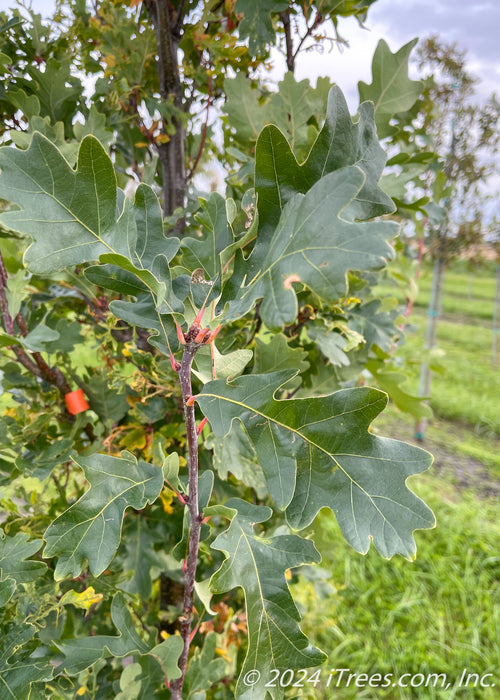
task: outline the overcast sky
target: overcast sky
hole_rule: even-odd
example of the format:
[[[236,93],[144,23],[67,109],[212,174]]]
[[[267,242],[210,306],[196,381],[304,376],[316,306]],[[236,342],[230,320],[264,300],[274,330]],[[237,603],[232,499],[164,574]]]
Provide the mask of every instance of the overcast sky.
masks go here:
[[[436,33],[447,43],[456,42],[458,47],[467,51],[467,64],[469,71],[482,80],[476,89],[483,99],[493,92],[500,94],[500,43],[498,39],[500,28],[500,0],[467,0],[461,3],[457,0],[378,0],[369,10],[365,29],[361,29],[355,19],[347,19],[339,23],[340,34],[349,40],[350,47],[341,53],[336,49],[319,56],[312,53],[301,57],[296,75],[300,78],[316,75],[327,75],[340,85],[348,97],[353,110],[357,107],[357,80],[371,81],[371,59],[379,39],[384,38],[393,52],[415,37],[424,38]]]

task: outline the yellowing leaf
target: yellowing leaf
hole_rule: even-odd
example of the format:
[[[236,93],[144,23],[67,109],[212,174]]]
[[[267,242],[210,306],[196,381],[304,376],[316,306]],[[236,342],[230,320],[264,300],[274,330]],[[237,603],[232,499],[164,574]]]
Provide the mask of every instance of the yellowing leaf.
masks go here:
[[[171,491],[164,489],[160,495],[160,500],[162,504],[164,512],[168,514],[173,514],[172,502],[175,494]]]
[[[100,602],[103,598],[103,594],[99,593],[96,593],[93,587],[89,586],[87,589],[80,593],[74,590],[67,591],[61,599],[59,604],[64,605],[72,604],[78,607],[84,609],[88,612],[92,606]],[[82,688],[76,693],[81,695],[84,694],[80,692]],[[83,690],[85,693],[85,688]]]

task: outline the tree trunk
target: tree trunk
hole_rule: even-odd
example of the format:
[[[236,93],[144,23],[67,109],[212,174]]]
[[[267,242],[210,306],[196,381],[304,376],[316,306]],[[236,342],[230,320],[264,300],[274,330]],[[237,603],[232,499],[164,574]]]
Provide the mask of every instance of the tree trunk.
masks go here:
[[[436,345],[437,337],[438,319],[441,308],[441,303],[444,275],[444,264],[441,255],[438,251],[434,264],[433,277],[430,302],[429,303],[427,325],[425,343],[425,350],[432,350]],[[432,373],[427,363],[423,361],[421,368],[419,392],[419,396],[426,397],[430,396],[431,384],[431,377]],[[426,419],[423,418],[416,422],[415,429],[415,438],[421,441],[425,440]]]
[[[162,100],[173,99],[174,105],[180,112],[184,111],[183,94],[179,71],[178,50],[184,13],[184,3],[180,1],[178,10],[176,14],[167,0],[147,0],[146,5],[155,30],[157,45],[157,69]],[[157,145],[162,174],[163,211],[165,216],[171,216],[176,209],[185,207],[186,189],[185,158],[184,151],[184,127],[181,119],[174,116],[168,124],[169,140],[165,143]],[[183,235],[186,220],[182,216],[175,226],[175,234]],[[164,121],[163,133],[167,134],[167,125]]]

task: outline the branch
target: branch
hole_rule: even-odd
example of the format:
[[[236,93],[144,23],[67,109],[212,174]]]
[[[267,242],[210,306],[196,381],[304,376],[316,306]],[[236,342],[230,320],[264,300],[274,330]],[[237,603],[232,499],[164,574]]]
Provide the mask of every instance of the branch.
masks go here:
[[[186,177],[186,182],[190,181],[197,167],[204,149],[205,144],[208,125],[209,115],[209,109],[211,104],[212,90],[212,77],[213,76],[209,75],[208,80],[208,98],[206,108],[207,113],[206,118],[202,132],[201,140],[197,155],[195,159],[194,163]]]
[[[57,368],[49,366],[43,358],[40,352],[34,352],[31,358],[23,348],[13,345],[11,347],[16,357],[17,361],[25,367],[30,373],[39,378],[44,379],[57,387],[63,396],[71,392],[71,388],[62,372]],[[14,321],[9,312],[7,298],[5,293],[8,277],[2,255],[0,254],[0,305],[6,331],[10,334],[13,332]],[[16,320],[19,330],[24,337],[28,336],[29,330],[21,313],[17,313]],[[90,423],[83,429],[92,443],[95,439]]]
[[[40,352],[33,352],[33,358],[41,373],[39,376],[43,377],[47,381],[57,387],[63,396],[66,394],[71,392],[71,388],[61,371],[56,366],[56,368],[49,366],[42,356]],[[28,336],[29,330],[23,317],[20,313],[16,316],[16,322],[23,337]]]
[[[291,33],[290,12],[290,7],[285,11],[280,13],[280,18],[283,24],[285,33],[286,53],[286,61],[288,70],[292,73],[294,73],[295,67],[295,60],[296,54],[293,50],[293,41]]]
[[[180,32],[184,22],[184,18],[186,13],[186,4],[185,0],[180,0],[179,7],[177,12],[177,16],[173,27],[172,32],[176,37],[180,38]]]
[[[10,315],[8,307],[8,303],[5,291],[7,287],[7,282],[8,278],[2,255],[0,254],[0,305],[4,322],[4,326],[6,331],[9,335],[13,333],[13,320]]]
[[[198,437],[195,416],[195,410],[192,401],[191,366],[198,347],[192,343],[188,343],[185,347],[179,372],[184,408],[184,417],[187,431],[188,451],[189,486],[188,506],[190,525],[188,551],[186,562],[183,613],[180,619],[181,625],[181,635],[184,645],[178,664],[182,675],[171,684],[172,700],[182,700],[182,691],[186,670],[191,637],[191,630],[193,615],[193,607],[194,589],[200,539],[201,521],[198,500]]]
[[[293,55],[293,60],[294,62],[301,49],[303,45],[306,40],[319,25],[324,21],[323,17],[319,11],[317,11],[316,16],[312,25],[308,26],[306,32],[300,41]]]

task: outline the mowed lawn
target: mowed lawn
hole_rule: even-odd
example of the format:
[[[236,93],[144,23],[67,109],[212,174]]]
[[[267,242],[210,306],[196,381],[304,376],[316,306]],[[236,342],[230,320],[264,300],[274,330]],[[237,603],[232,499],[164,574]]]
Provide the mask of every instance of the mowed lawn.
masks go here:
[[[495,269],[472,276],[465,271],[447,271],[438,337],[443,373],[433,375],[431,403],[435,416],[429,421],[423,446],[435,455],[435,463],[427,473],[413,477],[408,485],[433,508],[439,525],[433,530],[416,532],[417,558],[413,563],[398,557],[386,562],[373,548],[365,557],[346,546],[332,513],[323,510],[313,525],[314,538],[323,556],[323,572],[306,569],[294,588],[305,616],[302,628],[330,657],[318,677],[313,677],[289,697],[332,698],[441,698],[494,699],[500,695],[500,346],[492,363],[492,325],[495,291]],[[415,332],[409,333],[402,353],[409,360],[422,357],[432,272],[424,269],[418,298],[409,324]],[[373,427],[381,435],[412,441],[415,422],[391,406]],[[417,361],[407,386],[416,392],[418,388],[419,365]],[[341,675],[339,669],[351,669]]]

